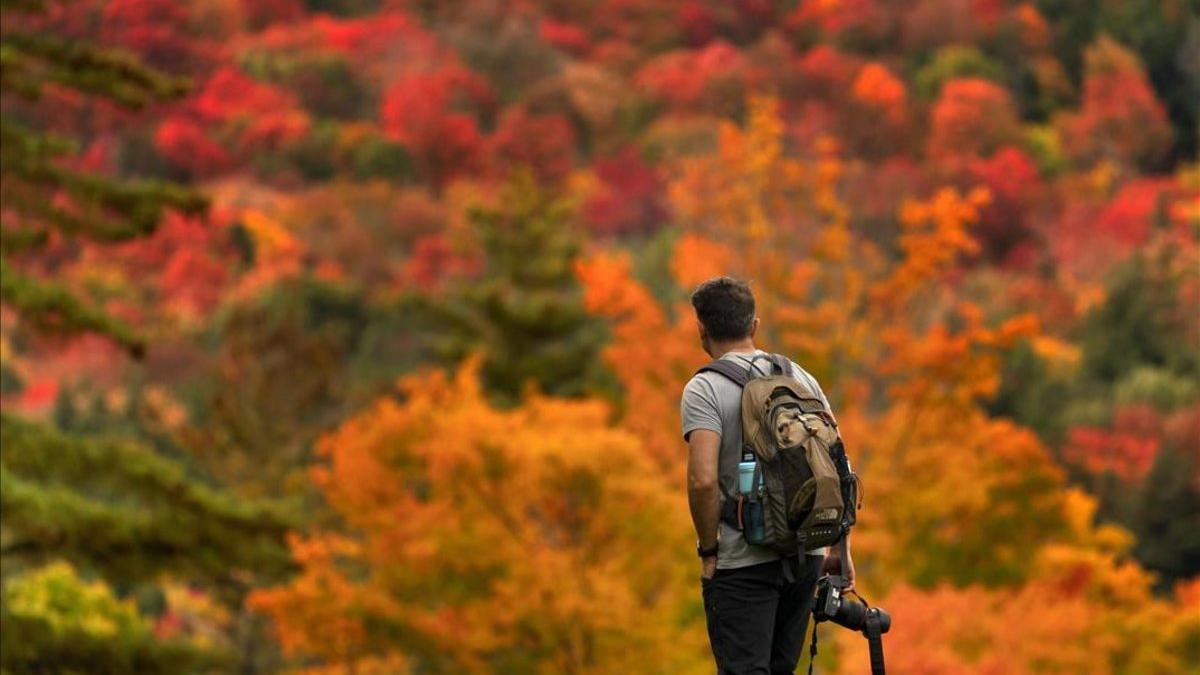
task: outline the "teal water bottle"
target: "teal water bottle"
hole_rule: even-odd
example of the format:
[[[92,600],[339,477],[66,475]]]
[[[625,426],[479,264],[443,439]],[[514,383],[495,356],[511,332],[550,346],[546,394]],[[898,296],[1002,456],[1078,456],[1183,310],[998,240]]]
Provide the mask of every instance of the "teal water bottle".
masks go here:
[[[739,486],[744,498],[740,505],[742,512],[743,534],[748,544],[756,545],[761,544],[765,541],[765,528],[763,496],[763,485],[754,485],[754,479],[757,466],[756,458],[752,451],[746,451],[739,465]]]
[[[739,476],[739,487],[742,494],[746,495],[750,495],[753,485],[753,477],[756,466],[756,460],[754,454],[750,452],[744,452],[742,459],[738,466]]]

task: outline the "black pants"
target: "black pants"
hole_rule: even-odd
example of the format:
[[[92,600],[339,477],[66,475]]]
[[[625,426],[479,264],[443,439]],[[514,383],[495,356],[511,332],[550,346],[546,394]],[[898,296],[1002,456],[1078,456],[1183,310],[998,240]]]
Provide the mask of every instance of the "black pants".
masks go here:
[[[815,585],[825,557],[818,555],[805,555],[799,564],[796,557],[733,569],[718,569],[712,579],[700,578],[710,641],[720,675],[793,675],[798,663],[813,605]],[[793,566],[795,582],[788,582],[784,576],[784,562]]]

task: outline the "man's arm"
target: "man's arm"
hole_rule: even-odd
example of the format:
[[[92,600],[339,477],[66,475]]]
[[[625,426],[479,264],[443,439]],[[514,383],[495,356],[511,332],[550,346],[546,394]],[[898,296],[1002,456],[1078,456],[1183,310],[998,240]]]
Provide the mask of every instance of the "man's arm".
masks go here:
[[[687,472],[689,506],[693,522],[701,548],[710,548],[716,543],[719,518],[718,460],[721,436],[708,429],[696,429],[689,434],[688,441],[689,450]]]
[[[688,444],[687,488],[690,511],[701,548],[711,548],[717,541],[720,506],[719,477],[719,459],[722,428],[717,399],[711,384],[697,375],[685,386],[681,400],[681,415],[683,438]],[[702,559],[701,574],[703,578],[712,578],[716,568],[716,555]]]
[[[845,577],[849,585],[846,590],[852,590],[855,586],[856,571],[850,549],[850,533],[848,532],[838,543],[831,547],[829,556],[825,559],[824,568],[824,574],[838,574]]]

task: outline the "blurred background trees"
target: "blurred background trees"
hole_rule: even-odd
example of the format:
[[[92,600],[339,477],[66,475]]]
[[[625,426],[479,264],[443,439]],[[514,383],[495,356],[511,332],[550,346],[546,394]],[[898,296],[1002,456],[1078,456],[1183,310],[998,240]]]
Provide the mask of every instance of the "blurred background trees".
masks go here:
[[[39,0],[3,3],[0,324],[2,665],[7,672],[346,672],[700,672],[711,670],[681,491],[684,463],[677,421],[679,389],[703,359],[686,295],[699,280],[727,272],[749,278],[760,300],[762,347],[786,352],[822,379],[868,486],[856,557],[865,589],[896,616],[888,660],[907,673],[1171,673],[1200,661],[1200,513],[1200,172],[1196,160],[1200,25],[1194,2],[877,2],[394,2],[390,0]],[[858,672],[866,658],[857,635],[839,635],[821,658],[828,672]]]

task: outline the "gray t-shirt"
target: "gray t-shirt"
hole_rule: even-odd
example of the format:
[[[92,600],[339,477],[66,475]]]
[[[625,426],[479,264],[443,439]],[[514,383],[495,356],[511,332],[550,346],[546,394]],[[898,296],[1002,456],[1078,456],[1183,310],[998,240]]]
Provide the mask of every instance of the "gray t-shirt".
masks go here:
[[[684,388],[681,400],[682,433],[685,441],[692,430],[707,429],[720,435],[718,478],[722,500],[738,492],[738,465],[741,460],[741,388],[724,376],[713,372],[705,372],[694,375]],[[741,532],[722,521],[719,525],[719,545],[717,567],[721,569],[742,567],[778,559],[779,555],[774,550],[747,544]],[[823,400],[827,408],[832,411],[827,398],[814,377],[792,360],[793,374]],[[754,354],[767,355],[765,351],[758,349],[753,352],[728,352],[720,358],[732,360],[744,367],[749,367]],[[764,357],[753,362],[756,371],[765,375],[770,373],[770,363]],[[826,548],[819,548],[807,552],[815,554],[825,554]]]

